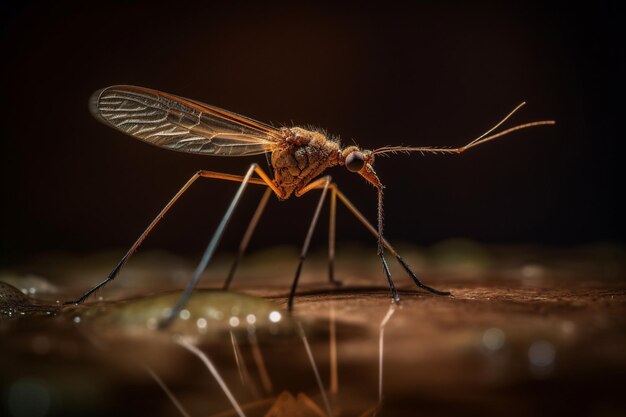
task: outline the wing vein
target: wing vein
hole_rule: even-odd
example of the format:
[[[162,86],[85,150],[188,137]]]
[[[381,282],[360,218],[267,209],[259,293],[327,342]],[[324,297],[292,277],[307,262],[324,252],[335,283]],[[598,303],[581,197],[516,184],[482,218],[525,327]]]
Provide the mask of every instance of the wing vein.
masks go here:
[[[260,154],[272,151],[283,137],[281,131],[267,125],[222,109],[154,90],[130,86],[112,86],[96,92],[91,98],[91,110],[100,120],[129,135],[151,144],[165,148],[184,152],[224,156],[240,156]]]

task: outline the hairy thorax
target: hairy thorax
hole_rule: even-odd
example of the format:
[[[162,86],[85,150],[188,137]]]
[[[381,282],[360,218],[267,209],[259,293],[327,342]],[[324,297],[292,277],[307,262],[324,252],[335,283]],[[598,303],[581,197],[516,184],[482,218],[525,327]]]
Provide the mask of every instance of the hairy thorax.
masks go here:
[[[297,192],[328,168],[340,164],[341,154],[339,145],[336,141],[329,139],[322,133],[296,127],[283,129],[285,136],[284,143],[279,146],[272,152],[271,163],[274,169],[274,184],[283,192],[282,199],[288,198],[292,193]]]

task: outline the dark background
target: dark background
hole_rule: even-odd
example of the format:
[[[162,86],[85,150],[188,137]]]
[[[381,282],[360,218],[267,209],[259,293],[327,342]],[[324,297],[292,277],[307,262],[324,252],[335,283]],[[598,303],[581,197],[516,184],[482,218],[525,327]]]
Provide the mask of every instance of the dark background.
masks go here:
[[[268,123],[314,124],[368,149],[386,145],[461,145],[485,131],[524,99],[529,103],[509,124],[546,119],[557,119],[557,126],[529,129],[459,156],[397,156],[377,159],[376,169],[386,187],[386,234],[389,239],[428,245],[457,235],[488,243],[575,245],[606,241],[624,243],[622,212],[617,202],[624,190],[619,176],[623,154],[622,91],[624,68],[623,16],[611,2],[591,2],[580,8],[570,3],[462,4],[431,2],[406,8],[386,2],[376,5],[266,4],[218,2],[194,3],[30,1],[2,3],[2,84],[2,263],[13,263],[45,251],[89,252],[129,246],[163,205],[197,168],[241,174],[254,159],[265,165],[264,158],[211,158],[171,152],[147,145],[99,124],[89,113],[86,102],[93,90],[115,84],[136,84],[214,104]],[[145,244],[186,254],[202,251],[237,185],[200,179]],[[301,243],[317,197],[314,193],[282,203],[272,202],[251,247]],[[362,179],[338,167],[330,174],[370,219],[375,220],[376,194]],[[224,241],[224,248],[233,251],[260,196],[260,188],[252,187]],[[338,241],[373,241],[343,209],[339,211]],[[323,246],[327,234],[319,230],[314,244]]]

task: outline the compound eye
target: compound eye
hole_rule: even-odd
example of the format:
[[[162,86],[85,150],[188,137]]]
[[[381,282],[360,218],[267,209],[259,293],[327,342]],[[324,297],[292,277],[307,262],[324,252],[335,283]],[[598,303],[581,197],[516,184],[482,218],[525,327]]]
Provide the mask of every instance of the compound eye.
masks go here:
[[[345,165],[348,170],[352,172],[357,172],[361,170],[364,166],[365,160],[363,153],[355,151],[348,154],[345,161]]]

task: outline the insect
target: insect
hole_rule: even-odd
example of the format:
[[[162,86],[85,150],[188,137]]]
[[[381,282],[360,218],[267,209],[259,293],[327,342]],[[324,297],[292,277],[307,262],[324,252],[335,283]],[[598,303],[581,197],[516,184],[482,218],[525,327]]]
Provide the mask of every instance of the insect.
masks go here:
[[[165,214],[199,177],[241,182],[238,189],[216,230],[191,280],[163,324],[171,322],[183,309],[210,260],[247,185],[255,184],[267,187],[239,246],[239,251],[224,285],[225,290],[230,285],[233,275],[272,193],[280,200],[285,200],[294,195],[299,197],[313,190],[322,190],[305,238],[288,300],[288,308],[292,308],[300,274],[326,195],[330,193],[329,249],[328,273],[330,283],[338,284],[334,277],[335,229],[336,201],[340,200],[377,240],[377,251],[394,301],[400,301],[384,253],[385,248],[396,259],[418,287],[437,295],[451,295],[446,291],[440,291],[423,283],[407,263],[383,237],[383,186],[373,167],[377,155],[410,152],[445,154],[459,154],[469,149],[517,130],[534,126],[555,124],[550,120],[522,124],[497,133],[491,134],[525,103],[522,103],[491,129],[476,139],[461,147],[455,148],[388,146],[372,150],[361,149],[357,146],[341,146],[338,140],[330,138],[322,132],[298,127],[274,127],[219,108],[159,91],[139,87],[122,85],[108,87],[94,93],[90,101],[91,112],[104,123],[143,141],[166,149],[204,155],[238,157],[269,153],[273,177],[254,162],[243,176],[203,170],[198,171],[190,178],[157,215],[106,278],[77,299],[66,304],[78,304],[113,280],[124,265]],[[332,181],[331,176],[319,176],[333,166],[342,166],[359,175],[376,189],[378,207],[376,228],[369,222]]]

